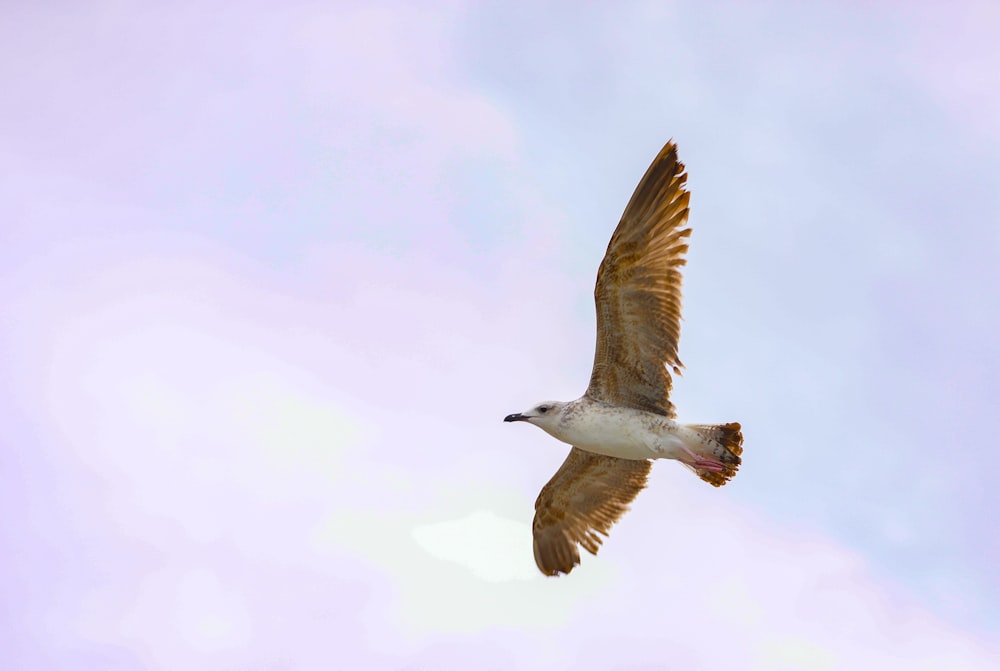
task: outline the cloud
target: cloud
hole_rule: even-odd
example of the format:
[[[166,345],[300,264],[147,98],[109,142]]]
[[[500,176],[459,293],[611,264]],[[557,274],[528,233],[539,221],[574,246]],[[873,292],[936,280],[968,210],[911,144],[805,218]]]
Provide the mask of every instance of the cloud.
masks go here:
[[[663,47],[692,57],[678,90],[699,93],[681,104],[700,187],[683,346],[690,373],[677,385],[678,405],[699,418],[741,419],[752,439],[739,480],[717,492],[666,462],[600,553],[566,579],[544,580],[532,567],[529,525],[534,497],[566,452],[541,432],[501,424],[502,416],[544,396],[571,398],[585,385],[592,348],[592,275],[613,218],[636,177],[621,154],[647,151],[622,111],[658,64],[639,67],[646,38],[598,69],[623,95],[553,126],[476,74],[461,30],[478,16],[457,5],[441,15],[385,9],[250,8],[236,21],[222,10],[81,13],[85,23],[23,12],[6,48],[22,50],[42,33],[54,49],[34,54],[33,77],[7,75],[20,99],[52,103],[25,107],[4,130],[13,152],[4,162],[6,240],[0,294],[6,317],[0,330],[0,418],[6,427],[2,498],[4,547],[15,547],[1,582],[9,654],[20,667],[295,669],[344,664],[369,668],[649,668],[994,668],[998,650],[988,634],[944,620],[913,587],[928,575],[957,607],[981,594],[982,574],[946,533],[963,510],[989,510],[987,495],[955,490],[946,464],[919,465],[941,451],[912,439],[924,413],[894,407],[883,425],[849,411],[872,401],[858,389],[876,378],[919,393],[921,373],[879,362],[920,342],[954,343],[917,316],[928,294],[850,309],[881,276],[859,272],[845,288],[832,271],[852,265],[912,280],[938,250],[938,225],[910,218],[885,193],[913,196],[913,186],[876,184],[856,198],[885,208],[860,219],[870,250],[840,236],[822,204],[838,201],[812,177],[839,175],[835,160],[789,171],[787,163],[829,154],[788,140],[823,126],[775,127],[735,153],[706,151],[705,137],[742,126],[723,112],[733,78],[714,79],[726,61],[699,70],[698,34]],[[885,487],[878,468],[899,455],[865,449],[906,440],[907,487]],[[899,314],[902,333],[877,356],[855,359],[881,333],[875,314]],[[752,202],[753,180],[787,185],[771,193],[769,216],[735,211]],[[869,532],[897,539],[901,559],[888,571]],[[749,54],[738,35],[768,36],[727,18],[732,54]],[[593,15],[581,15],[577,28],[619,53]],[[598,64],[601,57],[567,27],[559,41]],[[643,25],[661,42],[664,17],[653,13],[620,25]],[[534,74],[541,87],[577,61],[564,59]],[[828,90],[829,101],[871,93],[862,85]],[[819,414],[824,421],[819,443],[800,441]],[[766,175],[740,151],[765,151]],[[814,288],[840,312],[802,300]],[[568,85],[545,103],[582,100]],[[970,299],[950,312],[964,320],[979,304]],[[760,114],[737,107],[750,135]],[[527,151],[525,138],[545,138],[550,150]],[[103,42],[85,34],[104,15]],[[962,267],[975,280],[983,255]],[[833,332],[843,351],[816,339]],[[768,61],[752,62],[748,72],[769,72]],[[938,555],[909,551],[932,542]],[[804,211],[817,233],[794,218]],[[572,81],[587,87],[586,67]]]
[[[460,519],[415,527],[411,533],[414,539],[424,550],[436,558],[463,566],[470,570],[475,577],[491,582],[499,582],[511,580],[535,580],[541,577],[532,561],[523,550],[525,542],[532,535],[529,524],[501,517],[489,510],[477,510]]]
[[[77,264],[40,261],[34,277],[55,267],[83,279],[94,266],[103,271],[52,292],[58,277],[36,282],[33,301],[16,303],[15,322],[35,336],[26,365],[48,374],[25,387],[26,399],[48,421],[19,434],[42,449],[18,452],[25,461],[55,464],[73,486],[63,503],[30,520],[37,527],[69,529],[53,568],[73,562],[82,567],[56,587],[36,581],[19,592],[61,627],[55,646],[63,663],[120,650],[156,668],[267,668],[267,663],[306,668],[326,654],[391,669],[408,660],[456,669],[464,662],[459,641],[478,641],[523,667],[541,659],[588,668],[669,658],[695,668],[853,668],[875,658],[885,668],[986,668],[995,651],[941,623],[873,574],[863,558],[815,532],[779,527],[753,510],[741,511],[728,492],[709,490],[673,464],[659,464],[653,480],[597,559],[587,558],[571,579],[544,580],[532,568],[529,526],[533,495],[561,459],[561,449],[540,435],[510,432],[500,421],[503,397],[517,396],[523,382],[501,374],[503,359],[485,355],[473,396],[497,386],[487,402],[458,398],[446,426],[422,420],[466,375],[470,334],[460,329],[408,334],[405,356],[377,320],[359,320],[352,337],[372,339],[368,353],[321,336],[358,297],[339,292],[317,321],[317,299],[275,289],[268,270],[235,261],[226,250],[183,239],[77,257]],[[380,355],[392,366],[407,359],[406,379],[421,381],[422,396],[410,396],[400,417],[392,415],[399,397],[364,379],[369,362]],[[434,320],[473,313],[481,298],[473,289],[449,294]],[[23,558],[8,579],[28,579],[43,545],[22,539]],[[379,293],[378,309],[403,315],[414,298],[407,292]],[[533,332],[535,346],[553,348],[561,335]],[[342,622],[335,654],[328,646],[332,622]],[[485,325],[476,328],[483,347],[498,342]],[[345,249],[340,268],[356,262]],[[595,650],[580,656],[583,641]],[[113,574],[101,567],[113,557]]]

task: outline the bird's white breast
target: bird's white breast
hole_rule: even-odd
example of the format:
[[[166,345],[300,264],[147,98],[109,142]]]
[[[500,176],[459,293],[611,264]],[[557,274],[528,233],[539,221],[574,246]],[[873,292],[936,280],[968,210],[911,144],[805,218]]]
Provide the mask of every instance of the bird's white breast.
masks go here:
[[[590,452],[628,459],[643,459],[671,457],[682,443],[680,434],[684,431],[676,422],[660,415],[631,408],[610,406],[583,398],[570,404],[564,412],[564,418],[549,432],[560,440]]]

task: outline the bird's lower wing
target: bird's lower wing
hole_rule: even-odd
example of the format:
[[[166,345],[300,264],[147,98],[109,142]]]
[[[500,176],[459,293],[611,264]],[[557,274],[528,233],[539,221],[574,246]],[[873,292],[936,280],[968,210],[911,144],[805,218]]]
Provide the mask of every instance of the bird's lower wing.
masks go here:
[[[536,511],[533,524],[534,554],[539,569],[546,575],[568,573],[580,562],[579,545],[595,555],[611,527],[628,509],[628,505],[646,485],[652,462],[645,460],[630,460],[595,454],[574,447],[560,468],[541,491],[535,505]]]

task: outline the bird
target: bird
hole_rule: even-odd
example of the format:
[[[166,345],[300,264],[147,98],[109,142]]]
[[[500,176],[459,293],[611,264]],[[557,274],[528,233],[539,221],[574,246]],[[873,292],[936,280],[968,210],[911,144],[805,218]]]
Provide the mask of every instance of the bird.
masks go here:
[[[547,576],[569,574],[580,562],[580,546],[595,556],[610,529],[628,509],[639,492],[646,487],[653,459],[677,459],[703,480],[719,488],[733,478],[741,463],[743,437],[741,423],[683,424],[677,421],[670,395],[673,374],[680,375],[683,365],[677,354],[680,331],[682,274],[691,230],[687,225],[690,195],[686,188],[687,174],[678,157],[676,144],[671,139],[662,147],[639,182],[613,234],[599,268],[594,294],[597,316],[596,352],[589,385],[582,397],[570,402],[544,401],[523,412],[506,415],[503,422],[527,422],[572,446],[566,459],[538,495],[532,527],[534,557],[539,570]]]

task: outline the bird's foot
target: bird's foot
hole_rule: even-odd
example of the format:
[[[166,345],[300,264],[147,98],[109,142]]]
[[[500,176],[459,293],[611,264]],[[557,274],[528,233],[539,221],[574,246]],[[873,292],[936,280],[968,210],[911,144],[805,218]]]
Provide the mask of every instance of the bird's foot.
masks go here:
[[[725,471],[724,464],[715,459],[705,457],[698,455],[682,445],[682,449],[689,459],[683,459],[682,462],[691,467],[700,470],[716,473],[720,473]]]

